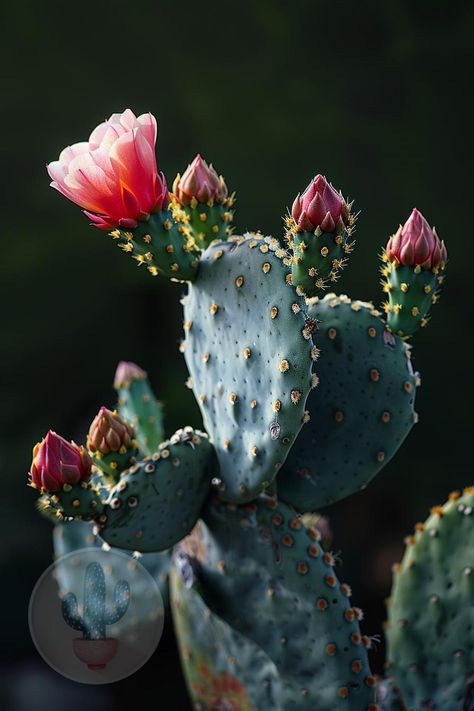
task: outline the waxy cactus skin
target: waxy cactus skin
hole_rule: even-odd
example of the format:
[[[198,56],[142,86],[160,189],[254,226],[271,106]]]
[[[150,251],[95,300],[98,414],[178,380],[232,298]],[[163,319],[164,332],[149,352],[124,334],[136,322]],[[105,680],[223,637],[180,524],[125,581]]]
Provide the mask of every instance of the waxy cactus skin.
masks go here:
[[[472,652],[468,637],[473,607],[470,557],[472,489],[452,496],[408,542],[408,551],[396,576],[388,626],[389,676],[379,681],[370,673],[369,658],[374,639],[364,628],[363,611],[350,603],[351,588],[337,578],[338,555],[326,549],[315,526],[316,511],[364,488],[397,451],[417,420],[414,400],[420,376],[412,367],[412,348],[405,339],[426,323],[428,310],[445,275],[446,248],[417,210],[388,242],[383,259],[384,290],[390,297],[382,313],[368,303],[324,291],[337,280],[352,248],[356,217],[350,204],[321,174],[295,199],[281,239],[256,233],[232,235],[233,199],[221,177],[199,155],[174,182],[172,194],[164,193],[166,183],[144,143],[155,146],[156,122],[124,112],[97,128],[86,147],[68,149],[51,171],[67,196],[89,211],[97,227],[110,228],[112,238],[152,274],[188,283],[184,306],[182,351],[189,369],[188,385],[197,397],[206,432],[184,427],[166,440],[161,408],[143,368],[123,360],[116,371],[117,413],[102,408],[90,431],[88,443],[94,462],[76,445],[69,445],[84,467],[51,477],[40,456],[32,466],[31,481],[41,492],[40,506],[62,520],[55,536],[57,552],[84,545],[84,535],[93,536],[93,545],[115,546],[134,554],[143,552],[164,585],[170,569],[172,610],[186,679],[196,709],[244,711],[317,711],[422,708],[465,709],[472,693]],[[77,165],[102,156],[78,159],[70,153],[87,154],[96,140],[110,155],[133,148],[143,161],[134,186],[136,201],[113,192],[115,183],[109,175],[106,194],[96,194],[96,211],[83,203],[91,195],[75,184]],[[153,208],[136,211],[152,199]]]

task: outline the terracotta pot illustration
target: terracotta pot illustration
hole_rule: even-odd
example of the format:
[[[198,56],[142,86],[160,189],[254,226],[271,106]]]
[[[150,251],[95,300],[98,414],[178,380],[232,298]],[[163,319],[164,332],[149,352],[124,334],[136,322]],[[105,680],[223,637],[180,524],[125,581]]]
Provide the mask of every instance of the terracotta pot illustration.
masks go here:
[[[75,638],[73,641],[73,649],[75,654],[78,659],[86,664],[90,670],[100,670],[105,668],[115,655],[118,648],[118,640],[113,638],[107,638],[95,640],[89,640],[82,638]]]

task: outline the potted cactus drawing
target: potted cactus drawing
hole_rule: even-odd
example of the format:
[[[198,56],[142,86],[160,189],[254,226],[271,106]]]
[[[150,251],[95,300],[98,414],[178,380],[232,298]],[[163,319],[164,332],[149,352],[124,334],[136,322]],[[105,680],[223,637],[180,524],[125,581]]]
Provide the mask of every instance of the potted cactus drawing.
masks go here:
[[[383,302],[381,307],[334,291],[354,247],[357,216],[353,205],[320,174],[293,200],[281,238],[258,233],[233,234],[235,198],[221,176],[199,154],[169,188],[155,158],[156,122],[151,113],[136,117],[130,109],[100,124],[86,141],[68,146],[48,168],[53,187],[82,208],[89,220],[151,277],[184,284],[182,351],[190,374],[186,384],[193,390],[202,415],[202,431],[185,425],[166,439],[163,429],[163,411],[141,366],[121,361],[113,383],[118,396],[114,409],[101,408],[82,447],[51,433],[35,448],[29,483],[40,492],[39,506],[61,526],[61,546],[74,547],[79,524],[100,544],[152,557],[157,570],[169,571],[170,604],[189,693],[196,709],[241,711],[441,709],[451,711],[472,708],[474,656],[470,630],[474,620],[474,488],[451,493],[446,504],[434,507],[426,523],[417,523],[400,566],[395,566],[386,633],[388,652],[385,679],[372,675],[369,658],[375,637],[364,626],[362,610],[351,602],[351,587],[336,576],[339,557],[330,550],[329,535],[321,535],[319,513],[365,487],[395,455],[418,420],[414,402],[421,377],[413,364],[412,338],[427,325],[446,276],[446,246],[417,208],[387,241],[381,259]],[[66,621],[86,636],[76,644],[76,654],[94,666],[113,652],[113,644],[94,656],[87,645],[107,643],[105,626],[125,613],[129,595],[124,581],[116,587],[113,611],[104,606],[102,572],[94,565],[87,570],[87,589],[95,591],[80,619],[75,598],[67,596],[62,606]]]
[[[106,586],[105,577],[102,565],[97,562],[91,562],[87,566],[84,577],[83,598],[83,615],[79,611],[79,605],[76,595],[70,592],[62,598],[62,613],[64,621],[73,629],[82,632],[83,637],[73,639],[73,649],[76,656],[92,670],[104,669],[115,655],[118,648],[118,640],[106,636],[106,627],[119,621],[127,611],[130,599],[130,588],[127,581],[121,580],[116,583],[114,590],[114,603],[106,603]]]

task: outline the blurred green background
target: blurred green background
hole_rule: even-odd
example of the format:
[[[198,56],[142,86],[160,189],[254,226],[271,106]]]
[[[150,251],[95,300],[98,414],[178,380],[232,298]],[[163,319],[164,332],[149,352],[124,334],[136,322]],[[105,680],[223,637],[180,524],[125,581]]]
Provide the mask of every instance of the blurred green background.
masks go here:
[[[45,166],[66,144],[86,138],[93,127],[113,112],[130,107],[136,112],[153,111],[159,122],[158,157],[170,183],[198,151],[220,171],[238,194],[236,222],[238,230],[257,229],[280,236],[282,214],[313,175],[321,171],[362,209],[352,261],[339,286],[354,298],[380,300],[377,254],[388,236],[416,205],[447,242],[450,259],[447,286],[428,329],[414,337],[414,366],[421,371],[423,383],[416,402],[421,421],[401,452],[368,489],[331,509],[336,549],[342,549],[343,577],[353,584],[356,602],[366,609],[365,631],[380,634],[392,563],[400,556],[404,534],[453,488],[471,483],[470,466],[472,359],[468,286],[472,277],[473,250],[471,233],[473,2],[407,0],[344,2],[255,0],[164,3],[156,0],[70,3],[4,0],[0,12],[3,39],[0,46],[2,203],[1,300],[1,473],[0,562],[2,623],[0,680],[13,711],[42,711],[40,688],[50,700],[52,688],[59,707],[87,697],[90,707],[124,709],[135,686],[161,688],[162,709],[188,708],[170,629],[155,658],[135,677],[107,689],[86,689],[49,674],[32,647],[27,628],[27,603],[34,582],[51,560],[50,525],[34,512],[34,493],[25,486],[32,446],[50,428],[80,441],[99,405],[113,403],[111,383],[118,359],[134,359],[146,369],[166,407],[168,432],[186,424],[201,424],[192,393],[183,386],[187,371],[176,349],[181,335],[180,287],[155,280],[114,247],[106,233],[90,228],[79,210],[49,188]],[[381,670],[383,648],[373,662]]]

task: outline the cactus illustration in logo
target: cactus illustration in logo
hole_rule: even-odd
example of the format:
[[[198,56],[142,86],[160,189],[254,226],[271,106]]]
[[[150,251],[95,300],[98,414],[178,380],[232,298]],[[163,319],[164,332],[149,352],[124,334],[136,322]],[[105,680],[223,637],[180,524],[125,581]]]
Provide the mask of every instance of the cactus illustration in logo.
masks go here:
[[[73,629],[82,632],[83,637],[74,639],[73,646],[76,656],[92,670],[103,669],[116,654],[119,640],[106,637],[106,627],[119,621],[125,614],[128,608],[130,600],[130,588],[128,582],[124,580],[117,581],[114,591],[114,601],[111,605],[106,603],[106,588],[104,570],[98,562],[92,562],[87,566],[84,578],[83,607],[83,615],[80,614],[78,601],[76,595],[70,591],[62,600],[62,614],[65,622]]]

